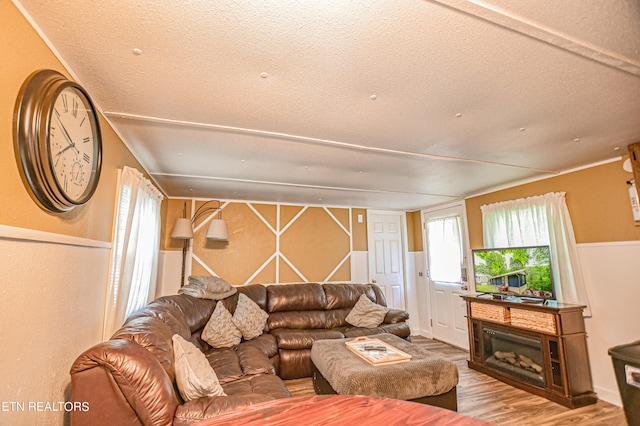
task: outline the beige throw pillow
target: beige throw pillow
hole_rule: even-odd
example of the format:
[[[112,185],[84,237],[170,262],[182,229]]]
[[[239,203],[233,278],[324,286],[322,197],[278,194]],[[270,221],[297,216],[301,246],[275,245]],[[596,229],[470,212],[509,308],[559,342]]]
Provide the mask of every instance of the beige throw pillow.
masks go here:
[[[346,321],[350,324],[357,327],[374,328],[378,326],[383,322],[386,315],[390,308],[377,304],[369,299],[365,294],[362,294],[355,305],[346,318]]]
[[[234,324],[232,320],[232,316],[223,303],[219,301],[217,303],[213,313],[202,331],[201,338],[215,348],[230,347],[240,343],[242,336],[242,334]]]
[[[232,320],[235,325],[240,331],[245,340],[249,340],[258,337],[263,333],[268,314],[257,304],[247,296],[241,293],[239,295],[237,305]]]
[[[195,347],[193,343],[187,341],[179,335],[176,334],[172,336],[174,357],[176,383],[179,391],[184,401],[211,396],[226,396],[213,369],[203,353]]]

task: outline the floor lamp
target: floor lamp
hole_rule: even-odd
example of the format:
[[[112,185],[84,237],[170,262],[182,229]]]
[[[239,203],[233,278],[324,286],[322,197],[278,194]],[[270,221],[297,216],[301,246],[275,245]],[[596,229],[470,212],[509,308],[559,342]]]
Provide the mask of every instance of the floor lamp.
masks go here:
[[[216,213],[216,218],[210,220],[207,231],[206,237],[208,240],[221,241],[228,241],[229,236],[227,223],[221,217],[221,205],[220,201],[214,200],[209,200],[201,205],[195,212],[191,219],[186,217],[186,201],[184,204],[183,213],[183,217],[176,219],[170,238],[183,240],[182,266],[181,283],[181,287],[184,285],[186,265],[186,255],[188,251],[189,241],[194,238],[193,227],[197,220],[209,213]],[[212,207],[209,203],[217,203],[217,207]]]

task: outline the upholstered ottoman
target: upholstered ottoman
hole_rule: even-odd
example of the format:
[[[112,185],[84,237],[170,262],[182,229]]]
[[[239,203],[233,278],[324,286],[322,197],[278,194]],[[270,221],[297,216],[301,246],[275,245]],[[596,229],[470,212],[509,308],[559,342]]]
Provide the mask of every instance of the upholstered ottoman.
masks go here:
[[[314,388],[317,394],[344,394],[373,396],[418,402],[457,411],[456,386],[458,382],[458,371],[455,364],[438,354],[429,351],[417,345],[391,334],[380,334],[368,337],[379,339],[412,356],[410,361],[388,365],[373,365],[349,350],[344,343],[354,339],[319,340],[314,343],[311,350]]]

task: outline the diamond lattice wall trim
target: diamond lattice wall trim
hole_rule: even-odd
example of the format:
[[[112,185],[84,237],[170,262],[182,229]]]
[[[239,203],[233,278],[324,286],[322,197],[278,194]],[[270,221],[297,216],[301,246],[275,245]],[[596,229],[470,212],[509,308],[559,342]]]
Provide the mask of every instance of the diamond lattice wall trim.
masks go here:
[[[192,270],[192,275],[216,275],[233,284],[253,283],[258,276],[252,277],[259,271],[260,282],[275,282],[275,267],[267,268],[269,262],[276,250],[276,236],[269,224],[264,222],[259,215],[248,204],[240,203],[229,203],[223,208],[222,217],[228,223],[229,233],[229,242],[221,242],[206,240],[206,224],[196,231],[193,243],[193,250],[194,258]]]
[[[351,278],[351,255],[352,239],[351,210],[347,208],[331,208],[235,202],[224,203],[222,217],[228,223],[230,236],[228,243],[205,240],[208,218],[197,222],[192,248],[192,260],[191,275],[216,275],[235,285],[243,285],[255,283],[328,282],[349,282]],[[191,204],[194,209],[202,202],[198,201]]]
[[[350,281],[350,276],[334,277],[334,271],[350,253],[350,238],[344,229],[344,225],[333,216],[330,211],[317,207],[311,207],[306,209],[287,226],[280,238],[280,252],[301,274],[305,281],[320,282],[335,280]],[[348,220],[348,210],[346,216]]]

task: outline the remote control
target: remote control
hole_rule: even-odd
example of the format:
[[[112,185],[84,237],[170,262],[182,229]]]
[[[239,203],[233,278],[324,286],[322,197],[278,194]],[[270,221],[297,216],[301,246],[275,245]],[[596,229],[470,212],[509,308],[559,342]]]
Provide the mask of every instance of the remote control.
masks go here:
[[[383,346],[377,346],[369,345],[365,345],[364,348],[364,350],[369,351],[377,351],[386,352],[387,349]]]

